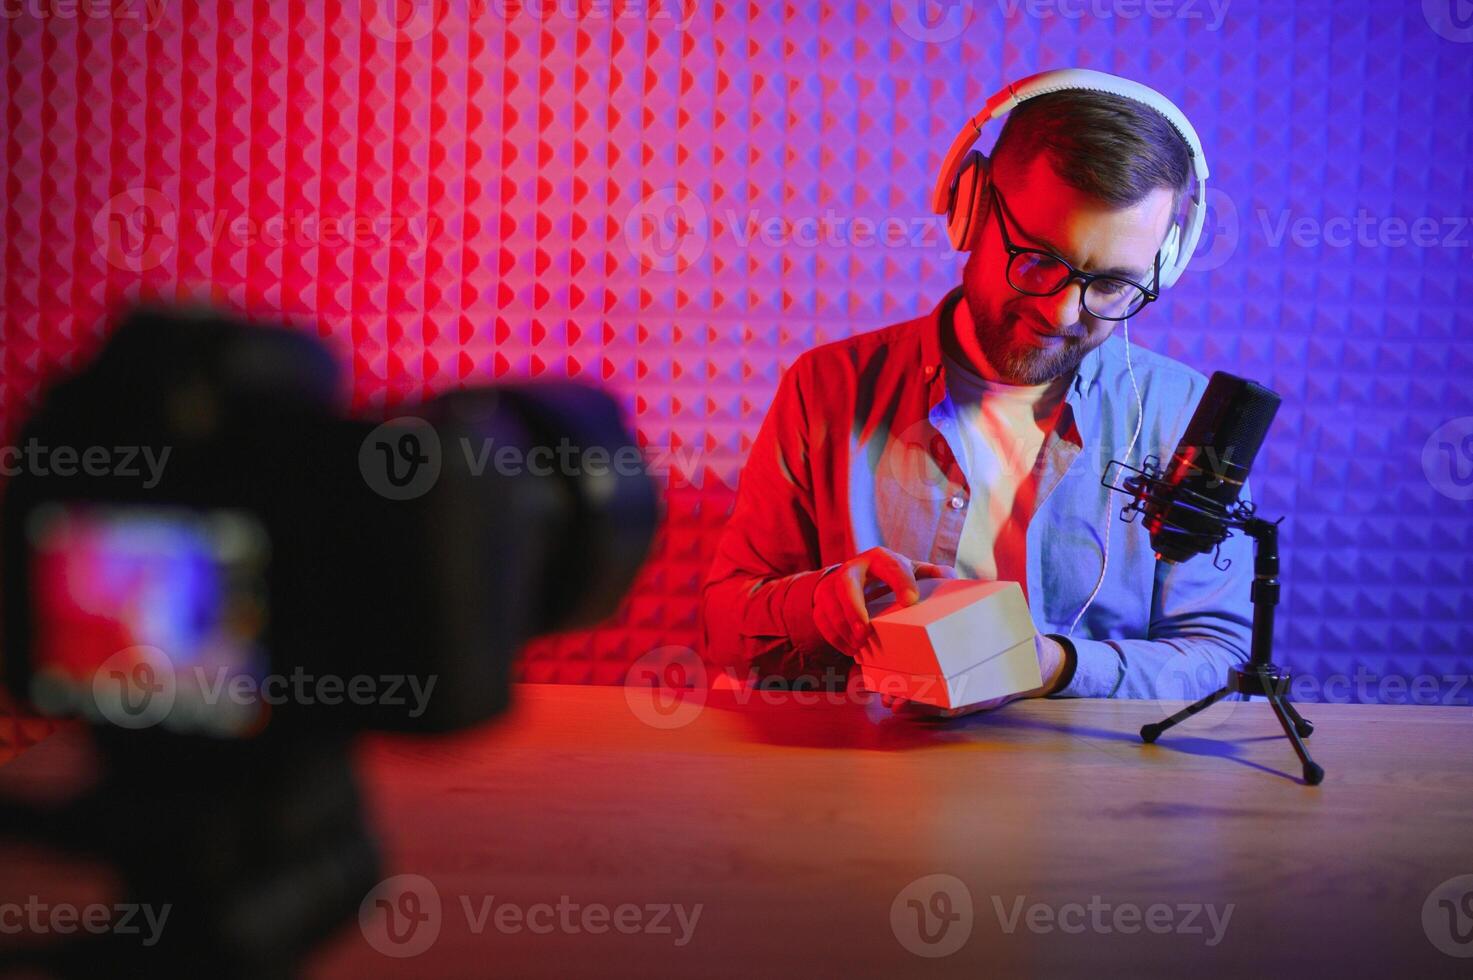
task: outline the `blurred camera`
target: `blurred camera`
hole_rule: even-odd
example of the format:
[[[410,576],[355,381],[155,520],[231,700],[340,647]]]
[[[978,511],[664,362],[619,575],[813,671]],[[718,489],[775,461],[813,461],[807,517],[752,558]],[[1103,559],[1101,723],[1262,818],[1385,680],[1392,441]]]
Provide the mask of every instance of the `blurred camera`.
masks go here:
[[[50,390],[23,433],[18,447],[47,462],[22,468],[6,487],[3,514],[5,672],[11,690],[50,714],[81,713],[103,723],[230,735],[259,729],[262,708],[333,728],[448,730],[490,717],[505,705],[512,653],[531,636],[592,623],[613,611],[645,556],[657,514],[654,490],[611,397],[571,382],[513,384],[450,392],[384,425],[344,417],[337,408],[337,370],[324,348],[302,332],[151,311],[124,322],[88,369]],[[323,696],[314,690],[318,678],[358,679],[358,690]],[[260,693],[248,711],[228,691]]]
[[[364,825],[347,752],[350,735],[363,730],[448,731],[489,719],[507,706],[513,654],[534,635],[592,624],[615,610],[646,556],[659,513],[654,485],[610,395],[570,382],[515,383],[448,392],[386,422],[350,417],[339,403],[337,369],[325,346],[301,330],[238,323],[217,315],[153,310],[130,315],[86,368],[48,390],[21,434],[0,508],[4,670],[8,690],[43,713],[88,718],[101,766],[91,795],[48,813],[9,809],[5,828],[115,862],[132,901],[173,907],[173,924],[157,949],[69,949],[60,972],[84,974],[100,965],[188,966],[232,976],[289,975],[300,953],[353,913],[378,874],[376,852]]]

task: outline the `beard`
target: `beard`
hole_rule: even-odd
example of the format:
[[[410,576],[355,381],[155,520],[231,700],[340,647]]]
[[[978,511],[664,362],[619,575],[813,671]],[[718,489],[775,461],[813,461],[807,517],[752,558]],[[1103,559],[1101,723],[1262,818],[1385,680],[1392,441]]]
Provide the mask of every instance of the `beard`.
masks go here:
[[[1113,331],[1085,316],[1071,325],[1061,342],[1039,347],[1026,342],[1033,332],[1029,324],[1044,325],[1026,305],[1030,299],[1017,294],[1004,282],[990,282],[984,271],[982,250],[973,250],[963,268],[963,297],[980,350],[1000,380],[1012,385],[1035,385],[1044,384],[1075,372],[1085,356],[1105,341]],[[1007,298],[997,302],[988,302],[999,297],[999,292]]]
[[[1065,336],[1059,345],[1042,348],[1033,347],[1018,341],[1018,336],[1031,330],[1023,316],[1004,313],[1001,317],[985,318],[968,302],[973,321],[977,326],[977,341],[987,361],[1006,383],[1016,385],[1040,385],[1073,373],[1085,357],[1100,342],[1090,343],[1087,334]]]

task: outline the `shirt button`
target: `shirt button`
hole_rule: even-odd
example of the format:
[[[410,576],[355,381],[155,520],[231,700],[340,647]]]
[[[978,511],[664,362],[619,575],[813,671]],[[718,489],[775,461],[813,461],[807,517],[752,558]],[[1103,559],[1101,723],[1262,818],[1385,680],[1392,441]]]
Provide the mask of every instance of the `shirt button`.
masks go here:
[[[935,369],[934,365],[928,365],[930,364],[924,366],[924,376],[930,377],[934,373]]]
[[[955,510],[961,509],[965,503],[965,497],[959,493],[951,497],[949,503],[950,507]]]

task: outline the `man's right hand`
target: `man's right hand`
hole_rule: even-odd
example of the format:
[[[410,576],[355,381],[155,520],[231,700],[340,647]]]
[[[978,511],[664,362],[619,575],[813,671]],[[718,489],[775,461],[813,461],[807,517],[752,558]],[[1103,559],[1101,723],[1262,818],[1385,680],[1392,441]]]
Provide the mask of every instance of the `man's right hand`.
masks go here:
[[[918,578],[956,578],[955,567],[915,561],[884,547],[874,547],[860,554],[822,577],[814,591],[814,619],[816,627],[831,646],[851,657],[856,657],[867,641],[871,629],[865,594],[866,584],[883,581],[896,594],[900,605],[907,606],[919,600]]]

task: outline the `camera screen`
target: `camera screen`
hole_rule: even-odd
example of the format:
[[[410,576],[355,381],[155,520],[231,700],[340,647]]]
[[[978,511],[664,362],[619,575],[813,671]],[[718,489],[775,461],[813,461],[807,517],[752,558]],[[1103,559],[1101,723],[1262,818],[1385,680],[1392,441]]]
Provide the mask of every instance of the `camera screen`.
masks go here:
[[[230,736],[245,733],[264,721],[259,686],[268,664],[262,640],[266,614],[264,577],[269,545],[262,525],[245,512],[67,504],[35,510],[27,528],[31,552],[35,666],[30,696],[48,714],[82,714],[93,720],[135,729],[152,726]]]

